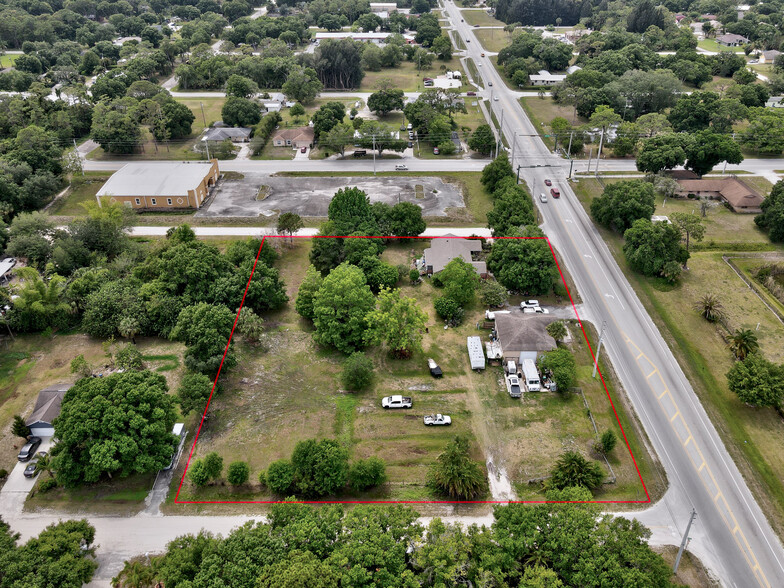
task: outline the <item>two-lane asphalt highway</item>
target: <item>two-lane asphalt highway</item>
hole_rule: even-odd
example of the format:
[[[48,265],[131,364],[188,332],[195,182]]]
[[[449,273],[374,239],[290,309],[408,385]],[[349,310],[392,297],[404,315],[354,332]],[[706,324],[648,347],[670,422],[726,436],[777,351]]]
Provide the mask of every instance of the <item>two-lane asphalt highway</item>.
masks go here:
[[[544,231],[563,257],[584,302],[588,318],[598,326],[606,324],[606,350],[668,476],[669,489],[661,502],[639,517],[648,524],[668,530],[664,534],[677,542],[684,531],[692,506],[699,515],[692,529],[690,548],[703,558],[726,585],[742,587],[756,585],[770,587],[784,584],[784,550],[732,460],[683,372],[567,182],[562,160],[553,156],[541,140],[519,103],[488,59],[481,56],[482,48],[471,27],[462,21],[460,11],[450,0],[445,1],[445,12],[457,33],[466,41],[466,52],[477,64],[486,86],[494,94],[490,104],[498,121],[503,120],[502,131],[514,156],[513,164],[527,184],[542,214]],[[559,199],[550,198],[546,204],[539,202],[538,193],[550,191],[543,183],[549,177],[562,194]]]

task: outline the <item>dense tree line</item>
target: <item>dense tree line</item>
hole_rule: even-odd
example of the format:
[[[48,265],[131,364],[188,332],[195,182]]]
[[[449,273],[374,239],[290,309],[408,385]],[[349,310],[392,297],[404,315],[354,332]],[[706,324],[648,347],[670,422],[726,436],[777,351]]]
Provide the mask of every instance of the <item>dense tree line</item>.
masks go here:
[[[168,587],[211,584],[218,581],[227,585],[296,586],[372,585],[381,586],[436,586],[463,583],[503,586],[559,586],[642,585],[661,588],[671,586],[669,566],[646,544],[651,532],[637,521],[600,513],[597,507],[589,504],[497,505],[491,527],[464,527],[435,519],[426,526],[417,521],[419,514],[409,507],[360,505],[346,512],[339,504],[316,508],[290,503],[272,506],[266,523],[249,522],[222,539],[208,532],[180,537],[170,543],[163,555],[130,560],[114,581],[114,586],[126,588],[151,586],[160,581]],[[569,488],[547,494],[550,500],[590,500],[590,493],[583,489]]]

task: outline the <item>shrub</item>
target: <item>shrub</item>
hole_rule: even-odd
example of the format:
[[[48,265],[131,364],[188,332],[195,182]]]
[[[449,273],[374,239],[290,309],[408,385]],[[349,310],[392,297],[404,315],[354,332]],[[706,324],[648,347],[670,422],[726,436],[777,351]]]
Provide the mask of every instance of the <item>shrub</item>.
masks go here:
[[[340,445],[335,441],[326,439],[318,441],[312,439],[298,442],[292,454],[291,462],[294,472],[294,478],[297,491],[307,497],[320,497],[336,493],[346,485],[348,471],[348,450]]]
[[[469,454],[470,445],[466,437],[457,435],[447,446],[429,472],[428,484],[437,492],[457,500],[469,500],[484,494],[487,489],[487,482],[479,464],[471,460]]]
[[[267,473],[263,470],[259,473],[258,477],[258,481],[261,486],[267,486]]]
[[[343,385],[346,389],[353,390],[361,390],[367,388],[372,383],[374,366],[372,360],[362,352],[354,352],[345,360],[341,377]]]
[[[281,459],[271,464],[268,468],[266,476],[266,485],[271,491],[277,494],[284,495],[288,493],[292,486],[294,477],[294,472],[293,467],[290,461],[285,459]]]
[[[237,486],[245,484],[248,480],[250,475],[250,469],[248,463],[243,461],[235,461],[230,464],[227,471],[227,482],[233,486]]]
[[[444,296],[442,296],[435,299],[434,306],[437,313],[440,317],[446,320],[452,319],[461,309],[460,305],[454,299]]]
[[[551,477],[548,481],[548,485],[552,488],[561,489],[574,486],[582,486],[589,489],[593,489],[601,485],[604,478],[604,472],[598,463],[587,460],[581,455],[574,451],[567,451],[559,457],[551,473]]]
[[[9,472],[5,469],[0,469],[0,480],[4,479],[7,477],[8,473]]]
[[[349,470],[348,479],[349,486],[355,491],[360,492],[382,484],[386,481],[385,466],[384,461],[376,457],[371,457],[365,460],[360,460],[353,464]]]
[[[194,462],[193,462],[188,470],[188,477],[195,486],[200,487],[206,486],[210,479],[209,475],[202,459],[198,459]]]
[[[38,491],[41,493],[46,493],[51,490],[58,486],[57,480],[53,478],[49,478],[42,481],[38,484]]]
[[[443,155],[453,155],[456,151],[456,145],[451,140],[447,140],[442,142],[438,145],[439,153]]]
[[[115,365],[119,368],[127,370],[138,370],[143,369],[143,364],[142,355],[137,346],[132,343],[123,346],[115,355],[114,359]]]
[[[606,455],[610,453],[613,450],[617,443],[617,438],[615,434],[612,430],[608,429],[601,436],[595,447],[596,451],[600,453]]]
[[[485,280],[481,283],[480,290],[480,298],[485,305],[492,307],[499,307],[504,305],[507,300],[507,290],[503,285],[493,280]]]
[[[550,370],[559,392],[565,393],[575,385],[577,378],[576,363],[574,357],[571,352],[566,349],[561,348],[547,353],[543,355],[540,365],[544,369]]]
[[[412,284],[416,284],[420,279],[420,274],[418,270],[416,269],[411,269],[409,272],[409,278]]]

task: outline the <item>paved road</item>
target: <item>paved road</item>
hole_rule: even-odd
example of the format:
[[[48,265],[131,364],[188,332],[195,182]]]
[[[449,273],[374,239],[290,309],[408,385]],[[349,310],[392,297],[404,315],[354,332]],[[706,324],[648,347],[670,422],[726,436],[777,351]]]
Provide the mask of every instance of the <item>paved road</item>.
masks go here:
[[[478,63],[483,63],[481,75],[493,83],[498,100],[491,103],[499,120],[503,117],[503,132],[511,144],[516,141],[514,165],[554,165],[550,168],[524,167],[520,174],[535,195],[545,190],[543,180],[549,176],[560,189],[563,196],[540,206],[547,235],[560,251],[585,303],[587,317],[597,324],[607,321],[606,349],[667,473],[670,485],[664,499],[638,518],[655,527],[658,538],[669,537],[674,544],[684,530],[691,507],[697,508],[698,518],[691,532],[691,547],[728,586],[780,586],[784,578],[784,550],[733,462],[680,367],[566,181],[562,161],[554,158],[540,139],[515,97],[505,90],[506,86],[488,59],[481,57],[481,46],[468,25],[461,23],[459,11],[451,1],[445,0],[446,13],[460,35],[469,40],[467,52]]]

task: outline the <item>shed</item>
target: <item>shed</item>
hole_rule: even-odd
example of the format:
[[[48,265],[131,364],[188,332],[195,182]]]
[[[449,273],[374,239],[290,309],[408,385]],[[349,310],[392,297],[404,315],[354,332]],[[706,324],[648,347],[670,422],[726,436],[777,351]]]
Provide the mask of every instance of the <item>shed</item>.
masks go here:
[[[485,357],[482,345],[481,338],[478,336],[469,336],[467,339],[467,347],[472,370],[481,370],[485,369]]]
[[[54,435],[53,421],[60,413],[63,399],[66,392],[72,386],[69,384],[59,384],[45,388],[40,391],[32,415],[26,420],[26,424],[30,429],[32,435],[40,437],[50,437]]]

